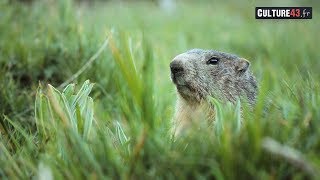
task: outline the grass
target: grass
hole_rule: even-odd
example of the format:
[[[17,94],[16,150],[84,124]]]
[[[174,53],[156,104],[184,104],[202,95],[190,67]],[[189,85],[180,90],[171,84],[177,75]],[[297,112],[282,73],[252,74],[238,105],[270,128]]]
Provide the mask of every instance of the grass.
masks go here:
[[[206,178],[227,179],[317,179],[320,171],[320,115],[319,54],[317,45],[320,40],[317,4],[310,1],[314,8],[314,20],[255,20],[253,14],[254,7],[262,4],[254,1],[228,3],[207,1],[178,3],[173,12],[164,11],[156,3],[144,2],[116,2],[87,4],[61,0],[57,1],[36,1],[31,4],[5,1],[0,1],[0,179],[48,178],[63,179],[185,179],[189,178],[202,179]],[[225,105],[215,99],[210,100],[217,108],[217,120],[214,127],[193,130],[184,137],[173,140],[170,133],[171,121],[175,104],[175,89],[169,78],[169,62],[175,55],[191,48],[215,49],[237,54],[251,61],[252,69],[260,84],[258,102],[251,112],[245,104]],[[238,123],[242,106],[244,123]],[[286,2],[288,6],[309,5]]]

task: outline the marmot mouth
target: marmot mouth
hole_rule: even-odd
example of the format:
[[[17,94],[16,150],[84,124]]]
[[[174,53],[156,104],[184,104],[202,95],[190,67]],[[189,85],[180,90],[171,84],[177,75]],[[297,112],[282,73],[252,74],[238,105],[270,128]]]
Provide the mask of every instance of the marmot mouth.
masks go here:
[[[176,84],[176,86],[179,92],[180,89],[191,89],[186,85],[184,85]]]
[[[179,75],[175,74],[175,75],[171,73],[171,78],[173,83],[177,86],[185,86],[186,84],[184,79],[183,78],[182,76],[181,78],[181,74],[177,74]]]
[[[178,92],[184,99],[189,100],[193,100],[197,99],[197,93],[191,86],[187,84],[183,85],[176,84],[177,90]]]

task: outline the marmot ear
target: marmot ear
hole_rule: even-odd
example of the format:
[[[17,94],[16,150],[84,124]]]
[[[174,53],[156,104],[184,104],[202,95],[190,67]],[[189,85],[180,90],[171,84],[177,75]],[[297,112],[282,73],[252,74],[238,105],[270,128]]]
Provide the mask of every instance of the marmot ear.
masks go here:
[[[240,74],[244,74],[242,73],[246,72],[250,65],[250,62],[247,60],[243,58],[240,58],[237,62],[236,67],[236,71],[240,73]]]

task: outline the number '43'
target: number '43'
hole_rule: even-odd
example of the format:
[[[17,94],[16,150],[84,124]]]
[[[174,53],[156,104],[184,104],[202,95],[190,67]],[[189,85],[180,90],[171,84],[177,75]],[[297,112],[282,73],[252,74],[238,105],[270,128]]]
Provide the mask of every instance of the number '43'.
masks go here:
[[[290,16],[293,17],[300,17],[300,9],[292,9],[290,13]]]

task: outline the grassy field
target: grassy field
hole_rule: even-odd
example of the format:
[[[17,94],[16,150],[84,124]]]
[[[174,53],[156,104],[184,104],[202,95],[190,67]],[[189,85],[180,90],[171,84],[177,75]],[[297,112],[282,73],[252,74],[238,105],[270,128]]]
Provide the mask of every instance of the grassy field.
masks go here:
[[[52,177],[56,179],[202,179],[210,178],[221,179],[317,179],[320,175],[320,78],[319,31],[320,25],[317,1],[309,1],[302,5],[289,2],[264,4],[253,1],[236,2],[231,3],[199,1],[178,2],[173,10],[161,9],[157,3],[139,2],[80,3],[67,0],[53,1],[49,0],[30,3],[17,3],[4,0],[0,2],[0,179],[46,179]],[[214,49],[233,53],[250,60],[252,69],[260,85],[258,101],[252,112],[243,105],[243,123],[240,129],[236,127],[240,110],[215,101],[218,112],[216,125],[199,130],[195,129],[186,136],[173,140],[169,131],[175,106],[175,88],[170,79],[169,63],[174,56],[192,48]],[[254,7],[260,5],[289,6],[314,5],[313,20],[254,20]]]

